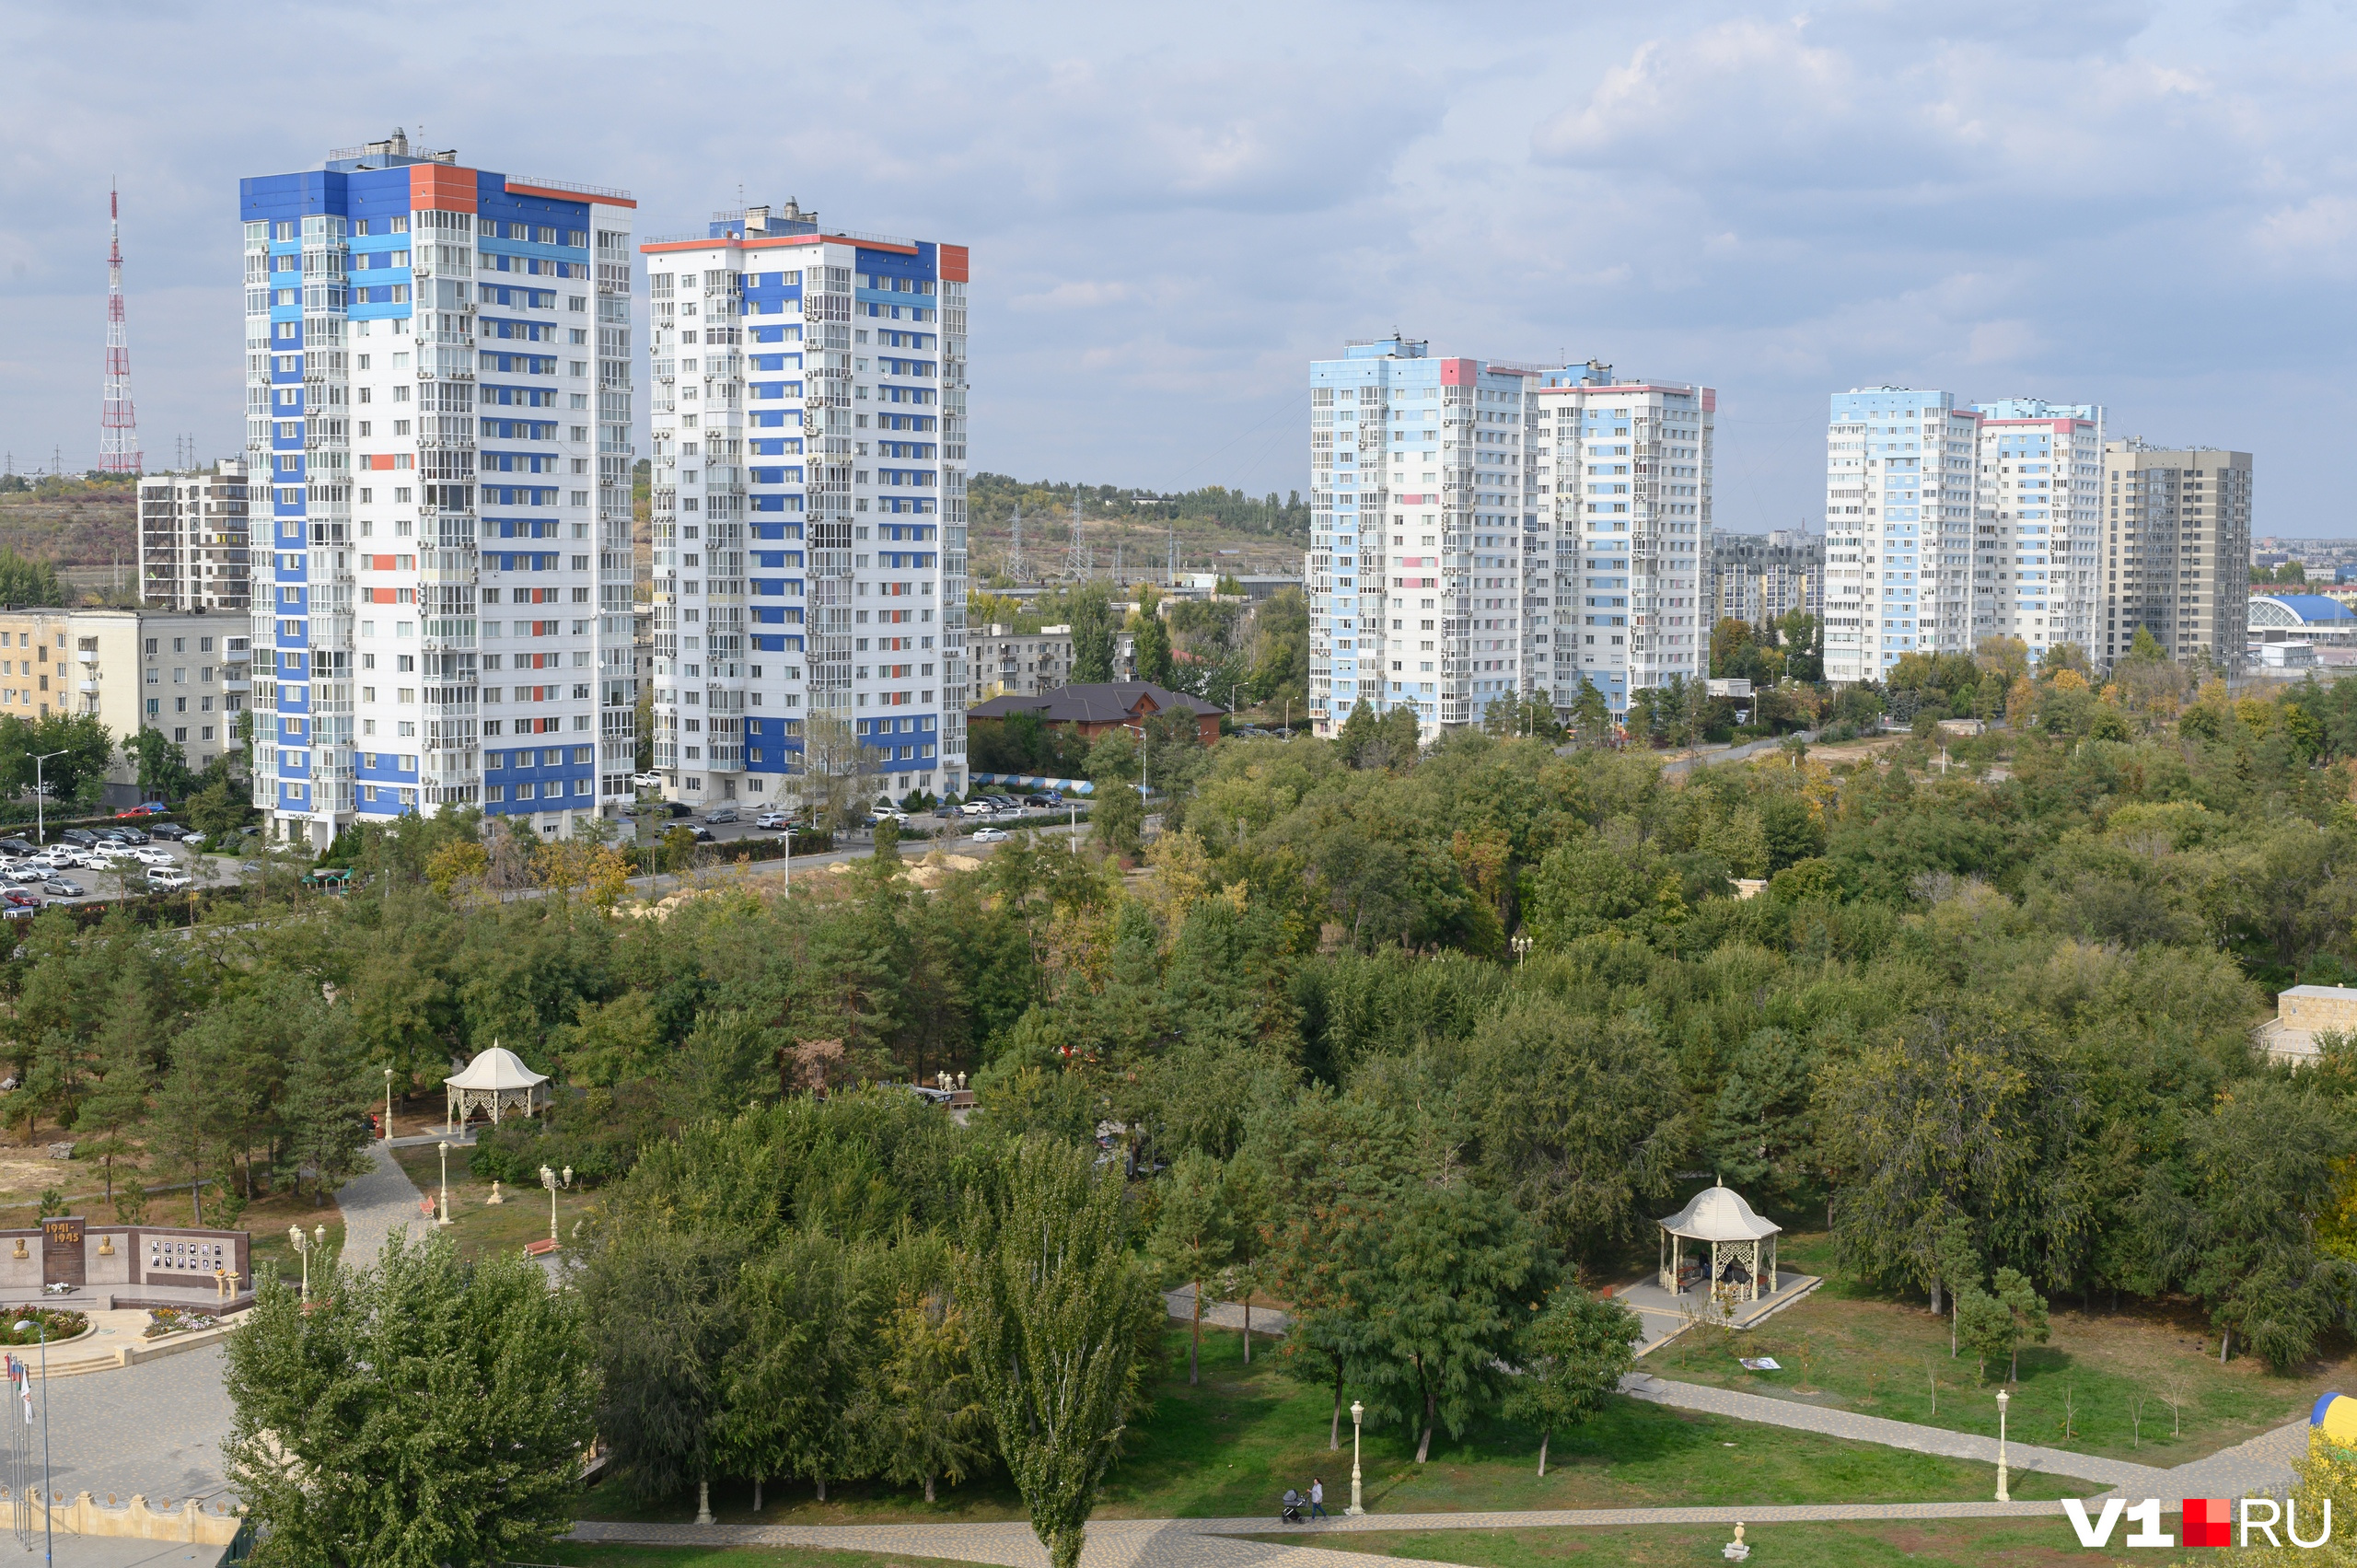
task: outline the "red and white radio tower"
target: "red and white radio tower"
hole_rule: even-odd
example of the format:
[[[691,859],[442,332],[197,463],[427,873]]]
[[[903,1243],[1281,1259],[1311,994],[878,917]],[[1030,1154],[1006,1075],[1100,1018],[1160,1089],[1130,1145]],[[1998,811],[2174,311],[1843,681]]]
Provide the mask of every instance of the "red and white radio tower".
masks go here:
[[[141,473],[142,460],[131,390],[119,224],[119,197],[110,185],[110,238],[105,386],[102,405],[99,469],[103,473]]]

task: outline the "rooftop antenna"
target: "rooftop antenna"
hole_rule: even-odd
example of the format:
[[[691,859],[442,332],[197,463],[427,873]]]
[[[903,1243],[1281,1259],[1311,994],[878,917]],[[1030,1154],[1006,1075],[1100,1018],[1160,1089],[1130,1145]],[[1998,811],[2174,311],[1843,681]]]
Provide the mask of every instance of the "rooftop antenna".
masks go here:
[[[119,192],[110,185],[110,239],[108,275],[109,301],[99,469],[101,472],[138,474],[142,464],[132,395],[119,229]]]
[[[1012,519],[1012,538],[1007,564],[1008,576],[1018,584],[1022,582],[1026,574],[1023,541],[1023,522],[1019,503],[1015,505]]]

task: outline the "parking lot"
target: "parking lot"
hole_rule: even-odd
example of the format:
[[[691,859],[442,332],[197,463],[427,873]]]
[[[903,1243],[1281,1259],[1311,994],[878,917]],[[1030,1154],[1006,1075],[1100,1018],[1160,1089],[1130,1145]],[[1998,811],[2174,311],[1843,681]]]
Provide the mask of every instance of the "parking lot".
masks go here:
[[[180,842],[152,837],[145,843],[128,846],[128,854],[98,854],[88,846],[63,843],[53,837],[38,856],[15,854],[0,857],[0,912],[21,916],[51,902],[72,904],[110,900],[152,891],[231,884],[239,879],[238,860],[198,854]],[[149,882],[150,870],[162,874],[161,886]],[[178,877],[187,877],[188,882],[173,884]]]
[[[1003,830],[1015,826],[1070,825],[1077,805],[1081,824],[1086,825],[1086,799],[1075,799],[1063,807],[996,813],[988,817],[956,817],[945,819],[929,810],[907,815],[906,830],[925,832],[939,842],[970,839],[975,832],[987,827]],[[770,807],[737,801],[738,820],[714,823],[707,820],[708,807],[687,816],[667,817],[656,812],[621,819],[625,837],[636,836],[638,823],[645,823],[644,835],[649,841],[676,825],[709,830],[714,844],[725,844],[740,840],[774,840],[782,836],[781,830],[755,828],[753,820]],[[864,832],[855,839],[844,837],[842,842],[866,842]]]

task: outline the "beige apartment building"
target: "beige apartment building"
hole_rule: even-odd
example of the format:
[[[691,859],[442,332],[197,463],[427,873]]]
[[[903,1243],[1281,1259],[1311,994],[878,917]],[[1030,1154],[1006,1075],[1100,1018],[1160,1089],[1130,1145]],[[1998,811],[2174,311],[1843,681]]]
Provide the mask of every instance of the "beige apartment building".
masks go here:
[[[181,747],[190,768],[200,771],[236,747],[232,729],[250,693],[248,621],[241,615],[0,606],[0,711],[31,722],[54,714],[95,714],[120,743],[143,726],[157,728]],[[110,782],[125,787],[135,784],[135,768],[119,763]]]
[[[2126,656],[2137,629],[2143,626],[2179,661],[2206,656],[2228,668],[2240,664],[2247,633],[2253,464],[2251,453],[2212,448],[2163,448],[2132,437],[2104,443],[2103,627],[2091,639],[2090,654],[2106,666]]]
[[[1008,623],[993,623],[969,630],[970,708],[1001,695],[1034,696],[1062,687],[1072,681],[1073,639],[1069,624],[1046,626],[1033,633],[1018,633]],[[1134,634],[1127,632],[1116,633],[1113,679],[1132,679],[1134,668]]]

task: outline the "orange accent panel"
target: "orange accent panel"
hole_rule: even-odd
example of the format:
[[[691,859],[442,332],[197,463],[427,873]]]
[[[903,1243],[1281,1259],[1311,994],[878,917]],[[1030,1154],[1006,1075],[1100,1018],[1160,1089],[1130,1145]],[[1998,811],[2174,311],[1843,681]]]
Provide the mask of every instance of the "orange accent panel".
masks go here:
[[[412,209],[429,209],[475,214],[478,210],[477,170],[439,164],[416,164],[410,166]]]
[[[938,271],[942,281],[969,282],[970,250],[966,246],[943,244],[938,247]]]
[[[506,180],[504,187],[508,193],[532,195],[589,204],[634,209],[637,203],[632,198],[586,194],[583,192],[531,185]]]

